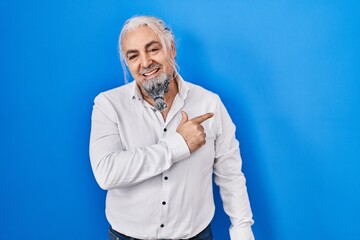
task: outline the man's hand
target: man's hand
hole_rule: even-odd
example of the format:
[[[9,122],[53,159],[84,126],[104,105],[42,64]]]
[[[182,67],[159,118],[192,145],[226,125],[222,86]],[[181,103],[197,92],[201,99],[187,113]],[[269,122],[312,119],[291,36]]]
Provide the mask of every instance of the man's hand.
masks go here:
[[[207,113],[194,118],[189,120],[186,112],[182,111],[181,113],[182,115],[182,119],[178,126],[176,131],[183,137],[187,144],[189,148],[191,153],[195,151],[205,144],[206,142],[205,137],[206,139],[206,133],[205,135],[204,129],[201,123],[210,118],[215,114],[211,113]]]

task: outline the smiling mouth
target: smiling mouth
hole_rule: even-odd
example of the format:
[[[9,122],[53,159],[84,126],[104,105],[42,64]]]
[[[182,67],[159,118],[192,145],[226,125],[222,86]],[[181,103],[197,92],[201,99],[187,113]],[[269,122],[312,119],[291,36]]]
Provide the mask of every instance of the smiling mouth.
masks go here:
[[[155,68],[155,69],[149,72],[142,74],[143,76],[147,78],[157,73],[160,69],[161,68]]]

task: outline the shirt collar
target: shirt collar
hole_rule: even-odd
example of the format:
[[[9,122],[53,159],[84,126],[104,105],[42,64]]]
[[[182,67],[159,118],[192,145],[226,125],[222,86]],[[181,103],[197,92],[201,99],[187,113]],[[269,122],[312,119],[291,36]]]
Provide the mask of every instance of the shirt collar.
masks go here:
[[[178,94],[184,101],[185,99],[186,98],[189,91],[189,87],[187,83],[184,80],[180,74],[178,74],[177,82],[178,86]]]
[[[131,97],[134,101],[136,99],[141,100],[143,99],[142,95],[138,86],[135,80],[130,84],[134,85],[132,87],[132,92]]]

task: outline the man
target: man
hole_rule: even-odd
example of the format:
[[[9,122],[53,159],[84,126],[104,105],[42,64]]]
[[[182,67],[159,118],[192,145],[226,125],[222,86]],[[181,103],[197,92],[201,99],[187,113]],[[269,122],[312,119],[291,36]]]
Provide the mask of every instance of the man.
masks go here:
[[[173,33],[162,21],[156,17],[141,16],[128,19],[119,36],[119,50],[122,63],[126,65],[135,81],[100,94],[96,97],[92,117],[92,124],[90,144],[90,155],[93,172],[100,187],[107,190],[106,215],[110,224],[109,239],[212,239],[210,224],[215,210],[213,199],[212,182],[212,175],[219,186],[224,208],[231,220],[230,235],[233,240],[254,240],[251,228],[253,221],[244,176],[241,170],[242,163],[239,151],[239,145],[235,137],[235,127],[219,97],[215,94],[200,87],[184,81],[177,71],[175,60],[176,52]]]

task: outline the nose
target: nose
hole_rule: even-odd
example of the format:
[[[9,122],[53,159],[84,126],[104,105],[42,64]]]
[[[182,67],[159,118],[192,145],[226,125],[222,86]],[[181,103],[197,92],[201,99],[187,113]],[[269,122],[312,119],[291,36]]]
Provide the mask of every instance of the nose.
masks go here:
[[[147,68],[151,65],[152,61],[150,57],[146,54],[144,54],[141,58],[141,67],[146,68]]]

